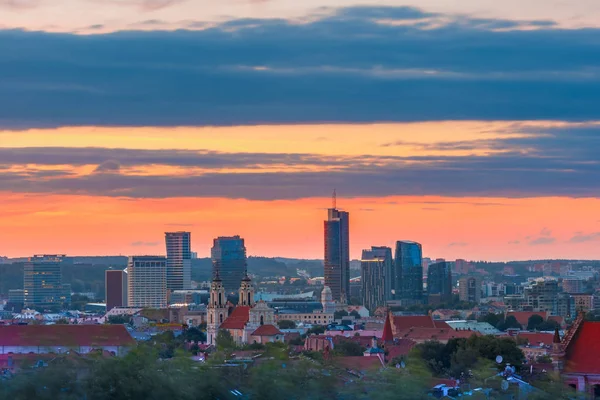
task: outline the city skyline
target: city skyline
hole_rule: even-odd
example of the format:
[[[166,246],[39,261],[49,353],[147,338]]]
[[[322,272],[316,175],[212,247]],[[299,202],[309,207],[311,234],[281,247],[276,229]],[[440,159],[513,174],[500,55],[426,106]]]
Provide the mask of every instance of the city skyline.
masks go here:
[[[15,257],[37,253],[100,254],[162,254],[160,232],[194,231],[192,246],[202,258],[209,254],[211,239],[219,235],[241,235],[249,242],[249,255],[322,259],[321,215],[332,189],[337,188],[345,210],[353,214],[350,258],[360,259],[360,251],[373,245],[393,247],[396,240],[416,240],[434,257],[500,261],[549,258],[598,259],[600,192],[598,152],[600,148],[598,44],[594,39],[600,34],[600,10],[594,0],[567,3],[556,0],[496,1],[377,0],[357,1],[229,0],[225,2],[153,0],[80,1],[76,0],[0,0],[0,12],[6,16],[0,29],[0,47],[11,56],[0,67],[0,75],[10,77],[0,100],[0,254]]]

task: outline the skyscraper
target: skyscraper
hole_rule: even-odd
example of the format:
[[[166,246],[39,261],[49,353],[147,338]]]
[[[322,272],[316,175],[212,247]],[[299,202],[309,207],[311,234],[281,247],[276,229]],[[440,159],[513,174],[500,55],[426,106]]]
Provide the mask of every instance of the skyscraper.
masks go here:
[[[24,266],[24,302],[26,306],[51,307],[61,307],[66,303],[70,303],[70,293],[66,292],[70,285],[64,285],[62,281],[62,276],[61,265],[66,255],[35,255],[27,260]]]
[[[246,250],[245,246],[244,239],[239,236],[231,237],[219,237],[214,239],[211,254],[213,270],[213,279],[219,276],[227,293],[236,293],[240,287],[242,280],[246,276],[247,268]]]
[[[167,308],[166,258],[161,256],[134,256],[129,258],[127,273],[128,306],[132,307],[155,308]]]
[[[379,306],[384,306],[386,301],[391,299],[391,285],[393,266],[392,252],[391,248],[385,247],[372,247],[371,250],[363,250],[361,260],[362,303],[372,314]]]
[[[394,272],[395,274],[395,299],[399,300],[403,300],[407,303],[418,303],[422,301],[423,289],[422,245],[418,243],[410,241],[399,241],[396,243]]]
[[[432,264],[428,267],[427,284],[427,293],[430,298],[435,297],[440,303],[446,303],[452,300],[452,274],[450,265],[446,262],[437,262],[439,263]]]
[[[481,296],[481,286],[482,282],[480,277],[468,276],[469,277],[464,277],[459,280],[459,295],[460,301],[469,302],[479,303]]]
[[[334,200],[334,207],[328,210],[328,218],[324,223],[324,269],[325,285],[330,287],[334,301],[343,302],[347,301],[350,291],[350,267],[349,244],[349,213],[336,209]]]
[[[191,232],[166,232],[165,237],[167,257],[167,287],[168,291],[179,290],[191,289]]]
[[[127,306],[127,272],[123,270],[105,270],[105,288],[106,310],[107,312],[116,307],[120,307]]]

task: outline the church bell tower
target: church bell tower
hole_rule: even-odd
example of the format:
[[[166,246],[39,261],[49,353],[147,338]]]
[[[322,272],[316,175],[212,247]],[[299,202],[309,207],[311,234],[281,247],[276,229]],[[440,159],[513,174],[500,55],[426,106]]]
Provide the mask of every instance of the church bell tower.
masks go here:
[[[207,308],[207,344],[215,345],[219,327],[228,316],[226,303],[227,301],[224,287],[218,273],[213,280],[211,286],[209,304]]]

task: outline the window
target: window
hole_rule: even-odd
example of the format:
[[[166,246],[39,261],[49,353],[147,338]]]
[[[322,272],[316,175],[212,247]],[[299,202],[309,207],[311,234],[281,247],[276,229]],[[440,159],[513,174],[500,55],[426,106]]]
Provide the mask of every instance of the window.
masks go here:
[[[261,314],[260,319],[260,325],[263,325],[264,323],[264,318]]]

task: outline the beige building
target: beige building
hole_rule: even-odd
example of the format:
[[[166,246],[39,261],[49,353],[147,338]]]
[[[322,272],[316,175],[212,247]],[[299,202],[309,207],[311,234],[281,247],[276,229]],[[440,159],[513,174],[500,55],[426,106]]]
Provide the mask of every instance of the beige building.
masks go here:
[[[317,325],[326,325],[330,324],[334,322],[334,313],[324,313],[320,311],[316,311],[312,313],[285,313],[277,315],[277,321],[285,320],[289,320],[298,323],[310,324]]]
[[[128,274],[128,279],[127,283],[128,289],[128,307],[153,308],[167,308],[166,258],[161,256],[130,256],[127,270]]]

